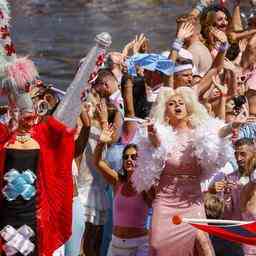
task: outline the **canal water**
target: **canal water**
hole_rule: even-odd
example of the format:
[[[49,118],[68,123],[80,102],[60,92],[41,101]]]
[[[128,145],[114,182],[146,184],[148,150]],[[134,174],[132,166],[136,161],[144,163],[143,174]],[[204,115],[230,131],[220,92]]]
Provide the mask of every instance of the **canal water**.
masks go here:
[[[113,50],[121,50],[125,43],[133,39],[135,35],[143,32],[150,40],[152,49],[156,51],[167,50],[175,34],[175,17],[191,9],[194,1],[188,0],[10,0],[12,12],[12,36],[17,48],[18,54],[29,55],[34,60],[39,70],[42,79],[48,83],[52,83],[57,87],[65,90],[72,80],[79,60],[84,57],[93,44],[93,40],[96,34],[105,31],[111,33],[113,42],[112,47]]]

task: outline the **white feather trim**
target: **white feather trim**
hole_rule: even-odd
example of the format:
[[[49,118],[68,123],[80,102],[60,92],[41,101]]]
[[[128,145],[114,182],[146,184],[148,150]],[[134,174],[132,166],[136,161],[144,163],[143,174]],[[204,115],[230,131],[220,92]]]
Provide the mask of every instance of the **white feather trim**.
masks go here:
[[[227,138],[222,138],[219,136],[219,132],[222,127],[226,125],[224,122],[218,119],[211,118],[195,129],[194,140],[196,150],[195,153],[202,169],[202,173],[201,180],[202,181],[206,180],[210,178],[223,167],[224,167],[227,162],[234,159],[234,152],[231,140]]]
[[[0,0],[0,9],[3,15],[3,18],[0,18],[0,22],[1,26],[5,26],[5,25],[9,26],[10,16],[10,12],[9,3],[5,0]]]
[[[143,130],[140,130],[139,135],[138,145],[139,149],[138,155],[137,166],[132,176],[132,181],[135,187],[138,192],[147,191],[155,184],[159,181],[162,172],[164,168],[167,157],[168,151],[170,150],[170,146],[174,145],[175,141],[173,130],[169,127],[160,124],[156,124],[155,127],[157,129],[157,133],[162,143],[159,148],[154,148],[148,139],[147,131]]]
[[[0,0],[0,8],[2,11],[3,12],[9,15],[10,15],[10,6],[7,0]]]
[[[149,141],[145,132],[141,136],[138,144],[139,148],[139,156],[137,162],[137,167],[132,177],[132,179],[134,186],[138,192],[147,191],[159,181],[162,172],[169,152],[175,151],[177,153],[183,154],[184,147],[179,142],[179,138],[171,127],[156,124],[156,128],[161,141],[161,146],[157,149],[153,147]],[[224,123],[218,119],[211,118],[205,121],[190,134],[189,143],[192,143],[195,150],[194,154],[197,158],[202,169],[201,181],[207,180],[218,172],[220,168],[224,167],[228,161],[234,158],[234,153],[231,141],[227,139],[219,138],[219,129],[224,126]]]

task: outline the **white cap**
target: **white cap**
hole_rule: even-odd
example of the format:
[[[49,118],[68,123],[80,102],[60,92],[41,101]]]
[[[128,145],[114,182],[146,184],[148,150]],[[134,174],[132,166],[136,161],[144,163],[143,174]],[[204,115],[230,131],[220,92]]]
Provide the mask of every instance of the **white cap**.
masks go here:
[[[186,59],[194,61],[193,60],[193,55],[187,50],[183,48],[182,47],[178,54],[179,56],[180,57]],[[170,54],[170,51],[165,51],[160,54],[168,58]]]

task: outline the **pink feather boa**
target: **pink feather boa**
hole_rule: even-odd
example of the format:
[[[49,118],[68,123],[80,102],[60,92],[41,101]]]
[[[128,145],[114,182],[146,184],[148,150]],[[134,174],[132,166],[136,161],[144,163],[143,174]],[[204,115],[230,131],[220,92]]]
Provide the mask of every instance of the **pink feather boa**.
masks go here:
[[[35,80],[38,75],[37,69],[32,61],[26,57],[21,57],[23,58],[18,58],[12,63],[8,65],[7,64],[6,71],[7,77],[12,80],[15,81],[16,85],[21,89],[26,90],[27,84],[30,83]]]

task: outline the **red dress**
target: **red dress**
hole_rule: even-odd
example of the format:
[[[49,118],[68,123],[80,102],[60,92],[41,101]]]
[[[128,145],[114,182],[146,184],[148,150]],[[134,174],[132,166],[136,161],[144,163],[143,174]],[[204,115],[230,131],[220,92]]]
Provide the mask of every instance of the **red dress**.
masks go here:
[[[52,117],[48,117],[46,121],[34,126],[31,133],[34,140],[38,142],[40,146],[40,156],[38,169],[37,190],[37,211],[36,215],[37,221],[38,245],[39,256],[52,256],[55,250],[64,244],[69,238],[71,234],[72,210],[73,186],[71,169],[74,150],[74,132]],[[8,128],[4,125],[0,123],[0,192],[3,188],[3,181],[5,158],[5,146],[8,141],[12,139],[12,134],[9,133]],[[1,201],[2,193],[0,193],[0,210],[1,208]],[[0,244],[0,252],[2,251]]]

